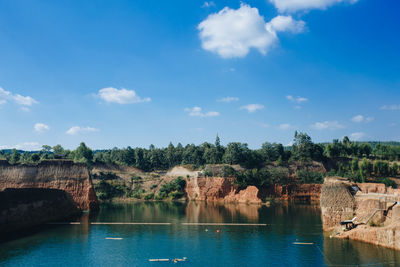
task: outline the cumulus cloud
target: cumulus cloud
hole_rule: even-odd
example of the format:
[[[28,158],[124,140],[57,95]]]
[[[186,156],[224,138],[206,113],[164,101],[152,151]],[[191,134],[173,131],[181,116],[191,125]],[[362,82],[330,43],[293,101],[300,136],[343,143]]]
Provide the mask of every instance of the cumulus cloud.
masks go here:
[[[383,110],[392,110],[392,111],[396,110],[400,110],[400,105],[385,105],[380,108]]]
[[[291,16],[285,16],[279,15],[274,18],[268,23],[266,25],[267,29],[272,32],[288,32],[296,34],[299,33],[303,32],[305,28],[305,22],[301,20],[298,21],[293,19]]]
[[[372,117],[366,117],[362,115],[358,115],[354,116],[352,119],[351,117],[351,121],[358,123],[365,122],[370,122],[374,120],[374,118]]]
[[[242,3],[237,10],[226,7],[217,13],[214,13],[210,15],[198,25],[199,35],[202,44],[202,48],[206,50],[217,54],[223,58],[245,57],[252,48],[257,50],[264,55],[274,46],[278,39],[277,32],[287,31],[296,33],[301,31],[304,27],[305,23],[301,21],[295,21],[291,17],[279,16],[266,23],[264,19],[259,13],[258,9]]]
[[[281,12],[294,12],[302,10],[319,9],[325,9],[328,7],[338,3],[350,3],[352,4],[357,2],[359,0],[268,0]]]
[[[291,95],[287,95],[286,97],[289,101],[300,104],[308,101],[308,99],[303,97],[294,97]]]
[[[86,127],[74,126],[72,127],[66,131],[66,134],[70,135],[74,135],[86,133],[95,132],[100,130],[92,127]]]
[[[49,126],[43,123],[36,123],[34,126],[34,130],[39,133],[42,133],[47,131],[51,128]]]
[[[322,122],[317,122],[311,126],[313,129],[320,130],[335,130],[344,128],[343,124],[342,126],[338,121],[326,121]]]
[[[353,133],[350,135],[350,139],[353,140],[358,141],[364,137],[365,135],[365,133],[361,132],[356,132],[354,133]]]
[[[278,129],[283,130],[288,130],[292,128],[292,125],[288,123],[283,123],[285,124],[281,124],[277,126]]]
[[[126,88],[118,89],[111,87],[107,87],[109,88],[104,88],[99,90],[98,95],[101,98],[105,101],[109,103],[126,104],[133,104],[143,102],[150,102],[151,100],[150,98],[146,97],[147,98],[142,98],[138,96],[134,90],[124,89]]]
[[[219,112],[214,111],[204,112],[203,113],[202,108],[196,106],[192,108],[185,108],[185,111],[189,113],[190,116],[205,117],[215,117],[220,115]]]
[[[227,103],[239,101],[239,98],[237,97],[228,97],[230,96],[226,97],[216,100],[219,102],[223,102]]]
[[[264,106],[260,104],[250,104],[240,107],[241,110],[246,110],[250,113],[252,113],[256,111],[264,109]]]
[[[19,94],[15,94],[0,87],[0,104],[5,104],[10,101],[11,102],[13,102],[21,106],[23,110],[29,110],[28,106],[29,107],[33,105],[38,103],[38,101],[33,98],[29,96],[23,96]]]
[[[36,151],[41,149],[41,145],[37,142],[24,142],[14,145],[8,146],[6,145],[0,146],[0,149],[14,149],[14,148],[18,150],[31,151]]]

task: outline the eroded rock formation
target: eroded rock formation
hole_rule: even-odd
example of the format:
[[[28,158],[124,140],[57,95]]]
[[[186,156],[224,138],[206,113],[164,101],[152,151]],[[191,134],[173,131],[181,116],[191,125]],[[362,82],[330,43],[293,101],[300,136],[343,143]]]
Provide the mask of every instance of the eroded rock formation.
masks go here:
[[[43,161],[36,165],[12,165],[5,161],[0,161],[0,189],[11,188],[37,188],[58,189],[64,191],[69,194],[76,205],[76,207],[82,210],[92,210],[98,208],[98,202],[90,177],[88,169],[85,164],[75,163],[71,161],[59,160]]]
[[[246,189],[240,190],[233,183],[233,178],[211,177],[193,177],[187,179],[186,189],[186,193],[189,200],[204,201],[220,201],[225,202],[248,203],[261,203],[261,199],[257,196],[259,191],[255,186],[248,186]]]
[[[291,184],[287,185],[273,185],[268,187],[263,190],[262,194],[268,197],[274,197],[287,200],[298,200],[313,201],[317,201],[320,199],[321,189],[322,184]]]

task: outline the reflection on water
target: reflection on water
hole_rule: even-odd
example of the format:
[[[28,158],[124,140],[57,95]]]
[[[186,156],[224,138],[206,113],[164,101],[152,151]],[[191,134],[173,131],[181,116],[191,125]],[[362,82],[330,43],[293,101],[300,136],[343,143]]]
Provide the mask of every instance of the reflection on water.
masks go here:
[[[323,235],[319,207],[314,205],[281,203],[269,206],[251,205],[224,205],[213,203],[199,203],[139,202],[137,203],[103,204],[98,214],[84,214],[80,219],[81,225],[45,226],[43,231],[15,240],[0,244],[0,266],[140,266],[169,264],[149,262],[149,258],[166,258],[187,257],[189,261],[177,263],[189,266],[285,266],[369,265],[395,266],[400,260],[400,252],[354,241],[332,239]],[[185,222],[242,223],[262,223],[268,226],[227,226],[181,225]],[[91,225],[90,222],[168,222],[172,225]],[[295,241],[313,243],[313,245],[295,245]],[[108,240],[107,237],[124,238],[121,240]]]

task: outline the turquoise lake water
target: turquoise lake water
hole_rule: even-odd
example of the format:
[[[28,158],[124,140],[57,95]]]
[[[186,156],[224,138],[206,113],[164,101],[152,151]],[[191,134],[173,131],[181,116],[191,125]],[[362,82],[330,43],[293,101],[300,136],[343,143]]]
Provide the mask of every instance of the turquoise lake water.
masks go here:
[[[43,226],[42,230],[34,234],[0,244],[0,266],[149,266],[266,266],[400,266],[400,252],[354,241],[332,239],[323,234],[319,207],[307,204],[274,204],[270,206],[246,205],[224,205],[200,203],[193,203],[137,202],[139,203],[102,204],[100,212],[94,215],[85,214],[78,220],[81,224],[69,225]],[[118,223],[129,222],[158,223],[171,223],[163,225],[90,224],[90,222]],[[228,223],[267,224],[265,225],[186,225],[182,223]],[[170,259],[187,257],[186,262],[149,262],[149,259]],[[296,242],[313,244],[294,244]]]

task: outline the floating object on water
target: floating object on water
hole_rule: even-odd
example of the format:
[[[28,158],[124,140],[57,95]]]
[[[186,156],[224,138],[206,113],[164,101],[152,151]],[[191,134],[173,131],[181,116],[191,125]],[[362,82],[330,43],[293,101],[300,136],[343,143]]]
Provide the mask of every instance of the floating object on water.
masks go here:
[[[208,232],[208,229],[206,227],[205,231]]]
[[[89,224],[94,225],[171,225],[171,223],[158,223],[140,222],[92,222]]]
[[[226,226],[267,226],[267,224],[251,223],[182,223],[182,225],[191,226]]]
[[[217,229],[216,232],[219,233],[220,231],[221,230]]]
[[[150,262],[165,262],[169,261],[169,259],[149,259]]]
[[[111,237],[107,237],[104,239],[111,240],[121,240],[124,238],[115,238]]]
[[[313,245],[314,243],[309,242],[311,243],[303,242],[293,242],[293,244],[298,245]]]
[[[176,258],[172,260],[174,263],[186,261],[188,259],[185,257],[181,258],[183,259]]]
[[[77,225],[82,223],[79,222],[51,222],[46,224],[50,225]]]

